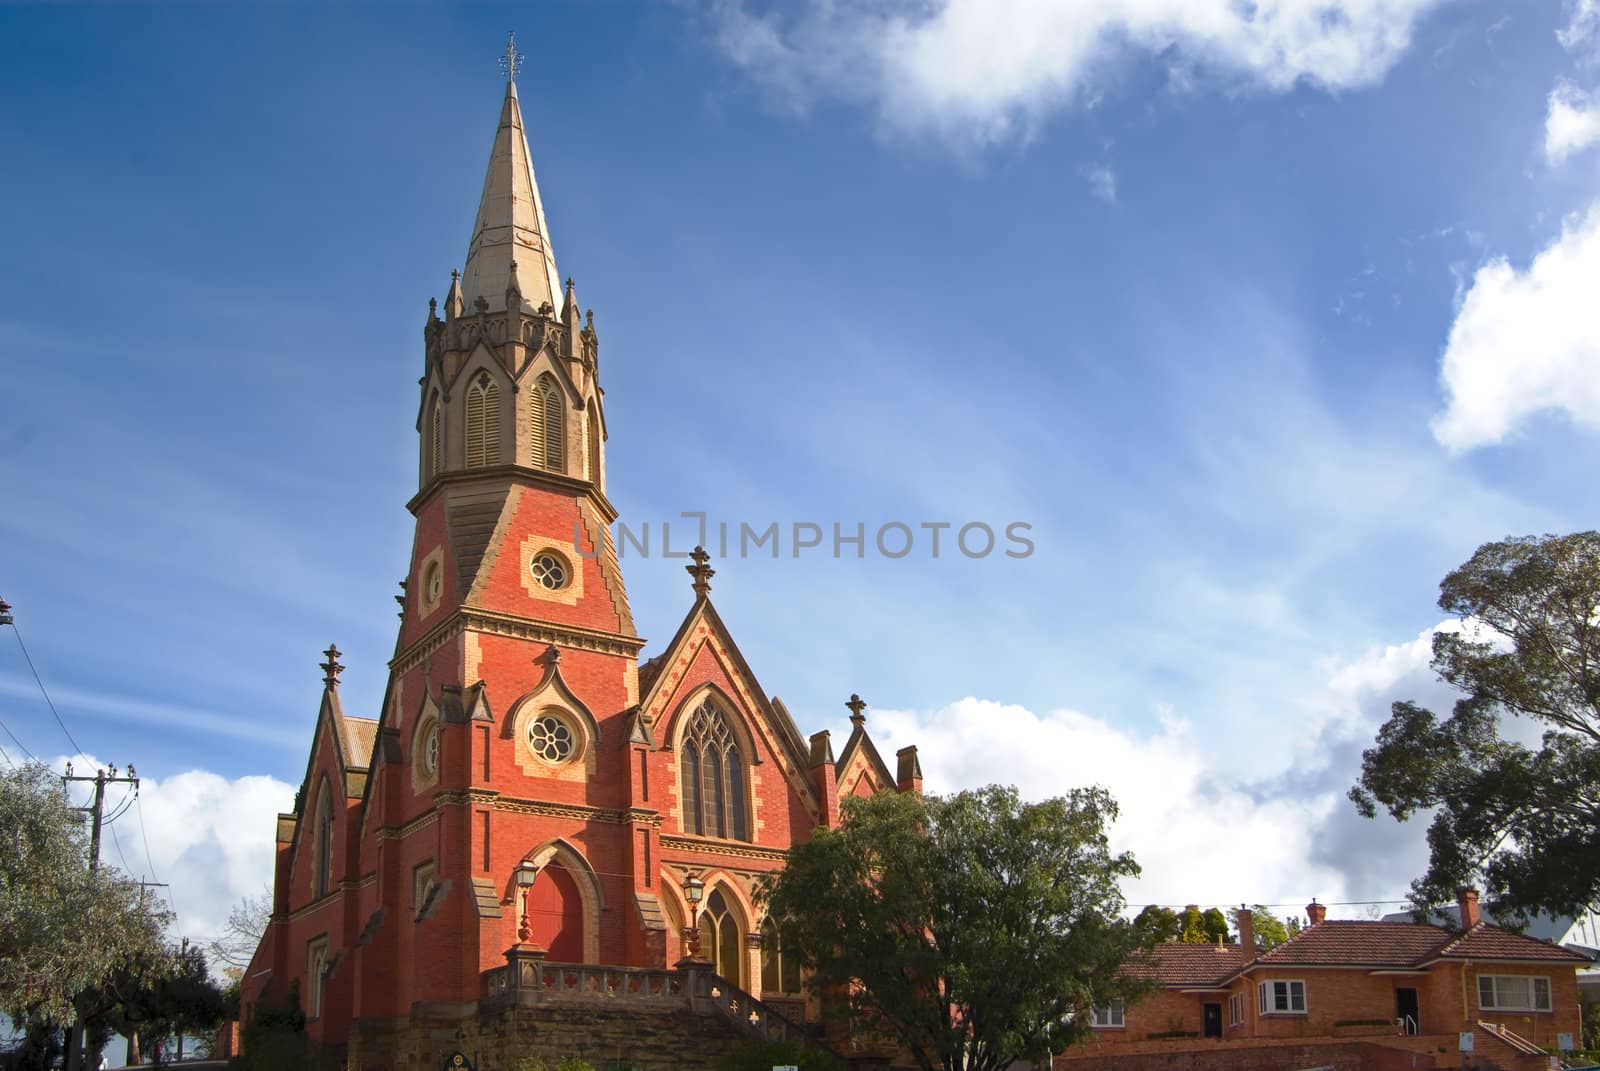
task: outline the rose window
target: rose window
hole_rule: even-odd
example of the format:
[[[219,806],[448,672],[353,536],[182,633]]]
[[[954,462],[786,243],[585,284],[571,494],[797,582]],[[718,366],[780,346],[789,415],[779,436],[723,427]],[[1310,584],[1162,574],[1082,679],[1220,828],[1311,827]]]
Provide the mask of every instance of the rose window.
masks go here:
[[[552,715],[542,715],[531,723],[528,730],[529,749],[539,758],[552,763],[563,762],[572,756],[575,742],[572,731],[564,721]]]
[[[568,580],[568,568],[565,562],[552,553],[540,553],[530,563],[530,573],[536,581],[548,590],[556,590],[565,586]]]

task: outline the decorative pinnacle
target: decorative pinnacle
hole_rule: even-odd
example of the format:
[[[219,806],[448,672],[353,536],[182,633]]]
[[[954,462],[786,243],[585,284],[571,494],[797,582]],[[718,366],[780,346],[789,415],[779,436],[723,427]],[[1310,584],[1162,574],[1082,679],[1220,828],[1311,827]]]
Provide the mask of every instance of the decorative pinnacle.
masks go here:
[[[689,556],[695,564],[684,567],[694,580],[693,589],[697,596],[705,596],[709,594],[711,577],[715,575],[715,570],[709,566],[710,556],[702,546],[696,546]]]
[[[0,625],[12,624],[14,620],[11,613],[12,605],[0,598]]]
[[[858,694],[852,694],[845,705],[851,712],[850,721],[858,727],[865,723],[864,711],[867,705]]]
[[[515,31],[510,31],[505,52],[499,59],[499,66],[508,81],[514,81],[525,60],[525,56],[516,50]]]
[[[337,661],[341,653],[333,643],[323,652],[328,660],[319,666],[325,671],[324,682],[327,687],[337,688],[339,675],[345,667]]]

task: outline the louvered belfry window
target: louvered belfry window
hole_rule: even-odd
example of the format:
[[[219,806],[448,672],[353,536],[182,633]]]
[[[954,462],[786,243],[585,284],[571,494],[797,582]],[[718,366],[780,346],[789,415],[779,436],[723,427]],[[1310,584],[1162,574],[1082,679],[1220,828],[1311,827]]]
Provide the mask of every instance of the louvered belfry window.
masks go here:
[[[430,463],[428,475],[432,477],[438,475],[442,468],[442,407],[439,395],[435,391],[431,408],[430,419]]]
[[[467,394],[465,440],[466,467],[472,468],[498,464],[500,459],[499,410],[499,387],[487,372],[480,372]]]
[[[538,379],[531,398],[531,456],[534,467],[559,472],[564,471],[564,411],[558,386],[550,373],[544,373]]]
[[[711,699],[707,697],[694,711],[683,738],[681,763],[683,819],[686,832],[696,835],[749,840],[748,805],[744,759],[726,716]]]

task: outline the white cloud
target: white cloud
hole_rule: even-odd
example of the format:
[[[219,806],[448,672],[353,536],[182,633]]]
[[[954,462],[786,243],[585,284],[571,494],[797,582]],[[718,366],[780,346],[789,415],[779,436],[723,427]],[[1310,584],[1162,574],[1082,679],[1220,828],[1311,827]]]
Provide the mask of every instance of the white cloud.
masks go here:
[[[1553,164],[1559,164],[1571,155],[1581,152],[1600,140],[1600,103],[1593,94],[1565,81],[1560,81],[1550,94],[1546,119],[1545,148],[1547,159]]]
[[[1091,193],[1096,197],[1107,202],[1115,202],[1117,197],[1117,182],[1115,172],[1107,165],[1098,165],[1084,168],[1079,172],[1089,185]]]
[[[1600,29],[1600,0],[1577,0],[1571,6],[1572,16],[1568,26],[1557,34],[1558,39],[1564,47],[1570,50],[1576,50],[1585,46],[1595,38],[1597,29]]]
[[[271,887],[275,862],[275,814],[291,810],[295,787],[268,776],[246,776],[231,780],[209,771],[192,770],[161,779],[142,775],[138,803],[107,827],[102,839],[101,862],[126,870],[133,878],[165,882],[178,916],[175,936],[186,936],[203,943],[219,934],[232,907],[243,897]],[[113,813],[124,800],[120,789],[107,792],[107,815]],[[97,767],[90,756],[73,760],[79,774]],[[60,770],[66,760],[58,758],[52,766]]]
[[[1525,272],[1519,272],[1502,256],[1479,268],[1459,308],[1441,363],[1441,379],[1447,395],[1446,409],[1431,424],[1436,439],[1453,451],[1502,442],[1518,422],[1539,411],[1563,412],[1583,426],[1600,426],[1600,318],[1594,314],[1595,295],[1600,292],[1600,204],[1581,220],[1569,220],[1558,239],[1538,254]]]
[[[1133,850],[1144,875],[1125,889],[1130,902],[1233,904],[1245,901],[1300,906],[1316,895],[1322,902],[1404,896],[1410,880],[1426,866],[1422,824],[1361,819],[1344,795],[1359,773],[1359,757],[1398,698],[1446,706],[1449,700],[1429,669],[1433,628],[1405,643],[1373,649],[1355,660],[1331,662],[1317,668],[1305,695],[1285,702],[1285,710],[1322,710],[1323,716],[1311,723],[1287,716],[1279,731],[1293,741],[1287,750],[1256,732],[1209,733],[1166,711],[1155,730],[1146,731],[1066,708],[1039,714],[1019,706],[969,697],[927,715],[893,710],[874,710],[870,726],[883,753],[916,743],[930,792],[951,791],[992,783],[1015,784],[1026,798],[1045,798],[1079,785],[1100,784],[1110,789],[1122,809],[1112,837],[1114,848]],[[1267,757],[1283,749],[1297,755],[1288,767]],[[1363,909],[1350,908],[1338,913],[1360,916]]]
[[[1155,56],[1187,82],[1196,73],[1279,92],[1304,83],[1335,90],[1362,87],[1379,81],[1408,47],[1416,21],[1445,0],[1277,0],[1273,3],[1241,4],[1233,0],[923,0],[853,3],[819,0],[756,14],[740,0],[727,0],[718,9],[718,43],[736,63],[799,106],[821,94],[871,101],[891,123],[909,128],[935,129],[963,140],[990,141],[1024,130],[1047,112],[1094,95],[1116,59],[1129,52]]]

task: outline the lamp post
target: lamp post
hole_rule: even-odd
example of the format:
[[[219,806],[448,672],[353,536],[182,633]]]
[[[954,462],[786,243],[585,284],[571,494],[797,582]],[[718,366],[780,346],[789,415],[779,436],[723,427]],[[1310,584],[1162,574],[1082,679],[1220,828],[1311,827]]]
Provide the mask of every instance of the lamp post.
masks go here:
[[[536,880],[539,870],[538,865],[529,860],[525,860],[517,866],[515,873],[516,883],[520,891],[522,902],[520,922],[517,933],[519,944],[526,951],[541,951],[530,946],[532,935],[530,913],[531,890]]]
[[[700,934],[697,917],[698,907],[703,897],[705,883],[696,873],[685,876],[683,890],[690,907],[689,928],[689,959],[700,960]]]

